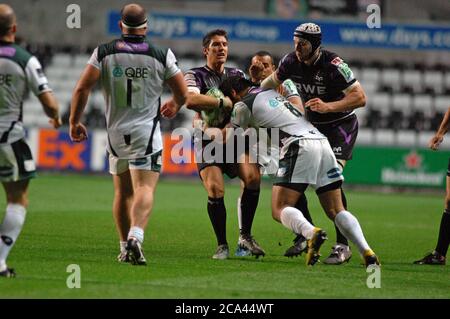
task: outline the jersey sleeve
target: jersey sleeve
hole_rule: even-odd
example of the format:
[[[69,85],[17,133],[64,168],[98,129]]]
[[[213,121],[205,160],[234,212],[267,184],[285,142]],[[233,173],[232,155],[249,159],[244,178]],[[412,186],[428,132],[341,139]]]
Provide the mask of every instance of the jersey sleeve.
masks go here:
[[[239,102],[235,104],[235,105],[232,112],[230,122],[233,127],[237,128],[239,127],[245,129],[249,127],[251,116],[251,112],[245,103],[241,102]]]
[[[87,64],[91,65],[97,69],[100,70],[100,63],[98,59],[98,48],[96,48],[93,52],[93,53],[87,63]]]
[[[27,77],[28,84],[33,93],[37,96],[43,93],[52,91],[49,86],[48,81],[43,71],[40,63],[37,58],[33,56],[29,60],[26,66],[25,70]]]
[[[200,93],[201,91],[201,87],[200,80],[198,76],[194,70],[190,70],[186,72],[184,76],[188,89],[189,92]]]
[[[276,73],[277,79],[282,82],[283,82],[290,77],[289,66],[290,62],[289,55],[285,55],[280,61],[277,70],[275,71]]]
[[[287,100],[289,97],[296,96],[300,96],[298,92],[297,88],[293,81],[289,79],[286,79],[282,84],[282,94]]]
[[[164,77],[165,80],[169,79],[175,75],[180,71],[177,60],[173,52],[169,49],[168,50],[166,57],[166,67]]]
[[[338,91],[343,91],[352,85],[356,82],[356,80],[352,71],[348,65],[339,57],[335,57],[331,62],[331,69],[329,73],[330,78],[330,82]]]

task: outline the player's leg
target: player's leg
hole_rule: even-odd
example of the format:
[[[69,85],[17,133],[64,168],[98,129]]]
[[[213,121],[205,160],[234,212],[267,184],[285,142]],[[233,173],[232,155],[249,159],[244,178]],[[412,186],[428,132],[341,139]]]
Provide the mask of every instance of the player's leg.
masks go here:
[[[367,243],[360,225],[356,217],[344,208],[341,197],[341,189],[340,191],[341,182],[339,181],[320,188],[316,190],[321,204],[328,217],[332,220],[342,233],[356,245],[365,262],[366,267],[371,264],[379,264],[378,258]]]
[[[306,258],[307,265],[313,265],[317,262],[320,255],[319,252],[320,247],[326,239],[326,233],[320,229],[312,225],[303,215],[301,211],[294,207],[298,199],[308,186],[307,184],[297,183],[276,183],[272,189],[272,217],[287,228],[295,233],[303,235],[309,242],[309,249]]]
[[[284,256],[289,257],[296,257],[300,255],[307,250],[307,239],[300,234],[296,234],[296,236],[293,240],[294,244],[286,250]],[[305,194],[303,193],[295,205],[295,209],[296,208],[301,211],[306,219],[313,225],[314,225],[312,218],[310,214],[308,206],[308,202]]]
[[[35,176],[35,167],[31,152],[27,144],[22,139],[11,144],[0,147],[0,169],[1,173],[0,180],[5,191],[7,204],[4,218],[0,226],[0,276],[7,277],[14,277],[15,273],[12,269],[8,268],[6,262],[7,258],[21,231],[26,217],[26,211],[28,204],[28,190],[29,180]]]
[[[449,161],[448,170],[446,180],[446,189],[445,204],[445,209],[442,215],[439,231],[438,240],[436,247],[434,251],[428,254],[423,258],[414,262],[414,264],[446,265],[446,255],[449,247],[450,241],[450,159]]]
[[[127,248],[132,264],[142,265],[146,265],[146,260],[143,254],[142,247],[144,240],[144,233],[148,223],[148,221],[152,211],[154,194],[159,176],[159,172],[147,170],[130,168],[131,181],[132,185],[128,185],[133,188],[133,198],[130,210],[130,227],[127,239]]]
[[[129,260],[126,248],[127,244],[127,239],[130,228],[130,211],[133,199],[133,188],[129,186],[132,185],[130,171],[127,169],[126,171],[120,174],[113,174],[114,191],[113,212],[114,219],[119,238],[119,242],[120,252],[117,258],[119,262],[128,262]]]
[[[200,170],[200,176],[208,195],[208,201],[207,208],[208,214],[216,236],[218,246],[216,252],[212,257],[214,259],[226,259],[229,255],[229,250],[226,235],[226,210],[224,202],[224,185],[222,169],[218,166],[215,165],[211,166],[207,166]]]
[[[141,158],[136,160],[128,160],[131,180],[131,185],[125,186],[133,188],[133,198],[129,213],[130,221],[130,227],[127,239],[127,247],[128,255],[132,264],[137,265],[146,265],[146,260],[143,253],[142,246],[144,239],[144,233],[148,223],[149,218],[152,212],[154,198],[154,194],[159,177],[161,168],[161,150],[145,158]]]
[[[238,244],[238,248],[250,250],[251,254],[256,256],[265,255],[264,251],[254,239],[252,236],[252,226],[259,199],[260,191],[260,184],[261,178],[258,165],[250,162],[250,154],[243,154],[243,160],[238,165],[238,175],[244,185],[244,188],[242,193],[240,202],[241,220],[242,224]]]
[[[7,268],[6,260],[22,229],[26,218],[26,209],[28,204],[27,193],[29,182],[29,180],[21,180],[23,181],[9,182],[2,182],[6,194],[7,202],[6,212],[2,223],[0,226],[0,276],[11,277],[15,276],[14,270]]]
[[[113,216],[119,237],[119,245],[120,251],[117,258],[119,262],[129,262],[128,252],[126,248],[127,244],[128,233],[130,229],[130,212],[132,201],[133,191],[130,172],[129,169],[128,160],[124,159],[120,159],[110,154],[109,157],[109,171],[113,178],[114,192],[113,207]]]

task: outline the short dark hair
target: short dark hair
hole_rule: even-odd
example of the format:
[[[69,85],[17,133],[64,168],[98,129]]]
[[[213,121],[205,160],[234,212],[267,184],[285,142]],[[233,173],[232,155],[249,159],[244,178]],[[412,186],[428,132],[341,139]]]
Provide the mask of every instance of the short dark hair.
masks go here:
[[[231,91],[233,90],[237,93],[239,93],[253,85],[252,82],[243,77],[239,76],[231,76],[223,81],[219,88],[225,96],[231,96]]]
[[[275,62],[274,58],[271,53],[270,53],[267,51],[262,50],[257,52],[252,56],[252,58],[256,56],[262,57],[267,56],[269,56],[271,58],[272,64],[275,64]]]
[[[207,33],[203,38],[203,39],[202,43],[204,48],[208,47],[211,41],[212,37],[217,36],[224,36],[227,41],[228,41],[228,35],[226,30],[222,29],[216,29]]]

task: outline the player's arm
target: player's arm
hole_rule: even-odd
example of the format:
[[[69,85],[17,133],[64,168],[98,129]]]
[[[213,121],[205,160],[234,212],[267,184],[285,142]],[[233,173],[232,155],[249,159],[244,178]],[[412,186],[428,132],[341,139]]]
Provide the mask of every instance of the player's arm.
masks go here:
[[[38,98],[42,106],[45,113],[49,118],[49,123],[55,128],[61,127],[62,123],[59,112],[59,106],[57,101],[53,93],[48,84],[48,80],[42,70],[42,67],[36,57],[31,57],[26,66],[25,71],[27,76],[28,84],[32,91]]]
[[[275,71],[265,79],[262,81],[260,87],[265,89],[269,88],[270,89],[275,89],[279,87],[280,84],[281,86],[282,81],[279,80],[277,75],[277,71]]]
[[[70,116],[69,120],[70,130],[69,130],[72,141],[76,142],[80,142],[87,139],[87,129],[80,121],[86,105],[89,95],[91,91],[94,87],[100,77],[100,70],[89,63],[84,70],[73,92],[71,103]]]
[[[231,109],[233,106],[232,101],[227,97],[221,98],[217,98],[210,96],[191,91],[187,95],[186,103],[186,107],[191,110],[199,112],[203,110],[211,110],[216,108],[220,108],[222,107]]]
[[[297,89],[297,88],[291,79],[286,79],[279,88],[280,93],[289,100],[289,102],[293,105],[303,114],[304,114],[304,109],[302,101]]]
[[[54,128],[58,128],[62,125],[62,121],[59,112],[59,108],[58,103],[52,92],[45,92],[37,96],[42,106],[45,113],[49,118],[49,122]]]
[[[433,150],[437,150],[442,142],[445,134],[448,132],[450,124],[450,107],[449,107],[445,114],[443,119],[436,133],[431,139],[429,142],[429,147]]]
[[[356,81],[349,87],[343,91],[345,95],[344,98],[338,101],[330,102],[324,102],[319,98],[315,98],[308,100],[304,105],[312,110],[320,113],[337,112],[351,111],[357,108],[365,106],[366,102],[366,96],[364,91],[360,83]]]
[[[187,94],[187,87],[182,73],[179,72],[167,80],[165,80],[172,92],[172,98],[164,103],[161,107],[161,114],[165,117],[170,119],[174,117],[185,103]]]

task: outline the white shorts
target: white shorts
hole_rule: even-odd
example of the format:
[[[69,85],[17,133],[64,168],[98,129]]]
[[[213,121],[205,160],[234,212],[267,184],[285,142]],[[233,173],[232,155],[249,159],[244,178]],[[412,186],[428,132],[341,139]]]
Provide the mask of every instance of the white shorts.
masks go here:
[[[145,157],[136,159],[122,159],[109,154],[109,172],[113,175],[118,175],[123,173],[130,169],[148,170],[160,173],[161,169],[162,162],[161,153],[162,155],[162,150]]]
[[[0,144],[0,182],[13,182],[27,179],[35,177],[36,173],[36,166],[29,148],[25,141],[22,139],[10,144]]]
[[[340,168],[329,143],[327,139],[299,139],[288,145],[283,156],[280,161],[276,179],[274,184],[308,184],[315,188],[316,190],[320,188],[344,179]]]

